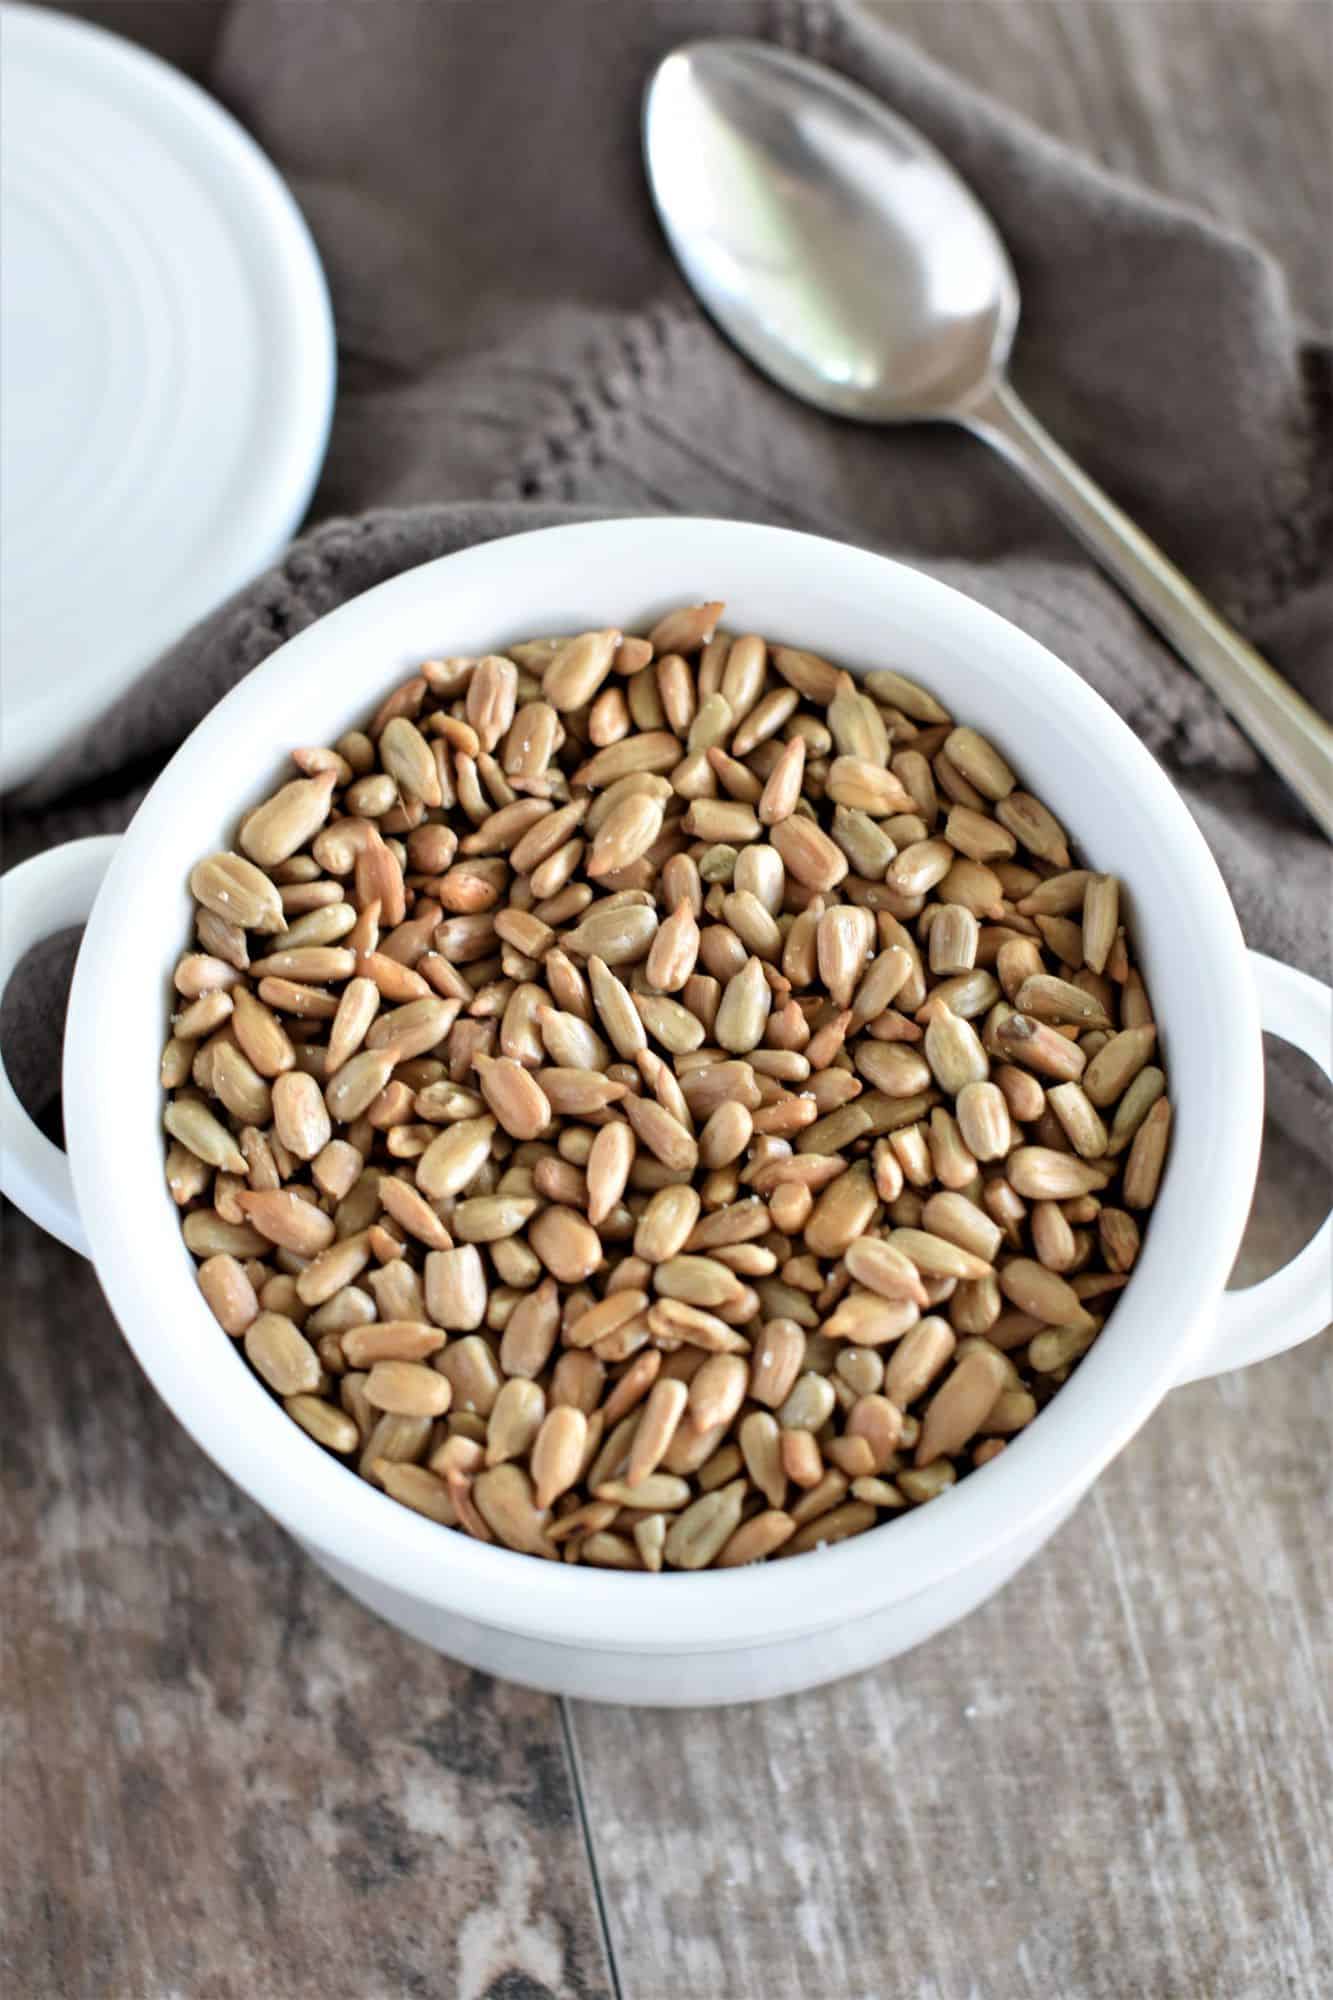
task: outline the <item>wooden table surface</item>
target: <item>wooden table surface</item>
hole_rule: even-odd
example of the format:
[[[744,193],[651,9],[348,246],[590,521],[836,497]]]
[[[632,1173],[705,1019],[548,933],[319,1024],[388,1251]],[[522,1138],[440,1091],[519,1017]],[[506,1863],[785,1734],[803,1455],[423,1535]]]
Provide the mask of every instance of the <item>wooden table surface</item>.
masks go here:
[[[13,1215],[7,1227],[5,1728],[0,1842],[4,1991],[31,2000],[796,2000],[1301,2000],[1329,1990],[1333,1786],[1328,1343],[1174,1395],[1052,1543],[996,1601],[915,1654],[831,1689],[743,1710],[650,1714],[553,1701],[451,1665],[382,1625],[338,1591],[196,1451],[136,1370],[86,1269],[69,1259],[63,1324],[43,1311],[52,1253]],[[906,35],[1056,132],[1130,173],[1224,213],[1281,252],[1311,318],[1326,314],[1331,13],[1321,0],[893,0],[881,10]],[[1247,1254],[1250,1271],[1274,1266],[1308,1235],[1326,1204],[1327,1180],[1314,1160],[1273,1147]],[[1236,179],[1237,133],[1259,118],[1283,128]]]

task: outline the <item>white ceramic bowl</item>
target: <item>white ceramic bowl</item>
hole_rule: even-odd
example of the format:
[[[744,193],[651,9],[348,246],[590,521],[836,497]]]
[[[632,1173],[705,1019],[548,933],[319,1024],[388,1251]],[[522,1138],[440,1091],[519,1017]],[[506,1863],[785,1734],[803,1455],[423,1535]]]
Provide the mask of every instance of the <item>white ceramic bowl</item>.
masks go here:
[[[203,1449],[361,1601],[441,1651],[493,1672],[567,1694],[644,1703],[708,1703],[768,1696],[832,1679],[900,1652],[972,1609],[1037,1549],[1174,1384],[1262,1357],[1309,1337],[1329,1320],[1330,1223],[1289,1267],[1248,1292],[1223,1296],[1256,1178],[1262,1111],[1261,1023],[1328,1065],[1333,996],[1309,978],[1247,953],[1219,874],[1187,810],[1150,756],[1096,694],[1032,639],[966,598],[907,568],[824,540],[723,521],[635,520],[558,528],[488,544],[403,574],[325,618],[260,666],[198,727],[153,788],[122,841],[88,841],[45,855],[6,877],[4,975],[24,948],[91,911],[69,1005],[63,1076],[69,1164],[22,1116],[5,1081],[6,1190],[45,1227],[91,1256],[119,1324],[157,1389]],[[334,739],[423,657],[615,620],[639,627],[669,604],[723,595],[730,629],[758,629],[863,669],[886,664],[907,670],[993,739],[1072,831],[1092,863],[1120,875],[1160,1027],[1176,1117],[1170,1160],[1138,1268],[1108,1328],[1052,1407],[998,1459],[926,1507],[857,1539],[788,1564],[702,1575],[623,1575],[537,1562],[444,1530],[388,1500],[300,1434],[218,1330],[200,1296],[164,1180],[158,1059],[170,972],[189,930],[186,872],[198,855],[230,842],[241,809],[276,783],[290,744]]]

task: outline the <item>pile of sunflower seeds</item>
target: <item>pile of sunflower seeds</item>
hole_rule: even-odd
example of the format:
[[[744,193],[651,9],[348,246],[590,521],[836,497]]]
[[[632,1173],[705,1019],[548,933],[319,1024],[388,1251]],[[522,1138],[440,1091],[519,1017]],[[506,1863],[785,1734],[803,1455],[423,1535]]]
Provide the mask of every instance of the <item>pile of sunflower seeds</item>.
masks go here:
[[[852,677],[815,653],[719,630],[720,602],[673,610],[643,638],[609,628],[512,645],[506,654],[431,660],[387,697],[365,729],[292,753],[296,774],[240,823],[235,847],[194,867],[195,941],[175,970],[180,1004],[163,1057],[168,1182],[208,1306],[297,1425],[393,1498],[448,1527],[531,1555],[634,1571],[738,1565],[836,1543],[931,1498],[1007,1449],[1087,1353],[1132,1268],[1163,1167],[1171,1116],[1148,996],[1130,957],[1116,878],[1075,865],[1065,832],[990,743],[896,670]]]

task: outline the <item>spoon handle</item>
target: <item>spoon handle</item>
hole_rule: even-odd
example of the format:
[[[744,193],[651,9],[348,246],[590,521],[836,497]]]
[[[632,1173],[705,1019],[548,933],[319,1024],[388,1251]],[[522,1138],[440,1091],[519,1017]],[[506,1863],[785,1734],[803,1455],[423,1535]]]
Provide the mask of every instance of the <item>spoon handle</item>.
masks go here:
[[[1157,547],[1078,466],[1032,415],[1007,381],[999,381],[981,403],[958,414],[960,422],[1001,453],[1050,505],[1214,694],[1303,803],[1327,837],[1333,841],[1333,728],[1213,609]]]

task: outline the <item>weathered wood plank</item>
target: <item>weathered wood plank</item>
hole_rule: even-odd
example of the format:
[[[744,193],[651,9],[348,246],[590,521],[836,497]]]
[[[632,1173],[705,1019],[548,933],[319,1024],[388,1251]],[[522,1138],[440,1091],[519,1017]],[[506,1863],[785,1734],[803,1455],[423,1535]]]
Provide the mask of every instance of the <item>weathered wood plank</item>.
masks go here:
[[[1325,0],[863,0],[863,5],[927,54],[1086,155],[1252,235],[1279,255],[1298,304],[1325,326],[1333,300],[1333,275],[1327,250],[1329,195],[1327,124],[1333,61]]]
[[[2,1680],[7,1721],[0,1841],[6,1991],[34,2000],[333,2000],[607,2000],[609,1980],[556,1702],[451,1665],[373,1618],[337,1589],[200,1454],[147,1385],[112,1325],[90,1271],[10,1213],[5,1231],[6,1327],[3,1345],[6,1584]],[[58,1319],[42,1312],[53,1283],[61,1287]]]

